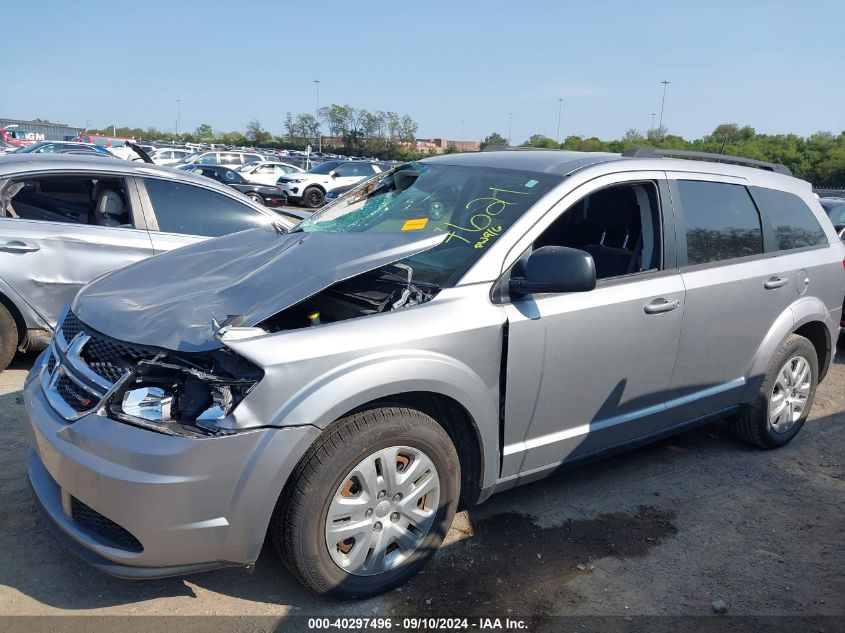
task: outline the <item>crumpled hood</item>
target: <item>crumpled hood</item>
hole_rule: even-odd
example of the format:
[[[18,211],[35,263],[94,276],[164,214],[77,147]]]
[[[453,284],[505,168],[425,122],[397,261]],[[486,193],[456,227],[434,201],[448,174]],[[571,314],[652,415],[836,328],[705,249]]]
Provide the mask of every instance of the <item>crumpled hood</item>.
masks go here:
[[[242,315],[246,326],[252,326],[336,283],[429,249],[443,242],[445,235],[426,237],[411,233],[348,233],[300,232],[279,234],[261,229],[255,229],[187,246],[141,261],[97,279],[83,288],[74,301],[72,310],[87,325],[118,340],[182,351],[200,351],[222,347],[214,337],[212,319],[222,322],[230,315]]]

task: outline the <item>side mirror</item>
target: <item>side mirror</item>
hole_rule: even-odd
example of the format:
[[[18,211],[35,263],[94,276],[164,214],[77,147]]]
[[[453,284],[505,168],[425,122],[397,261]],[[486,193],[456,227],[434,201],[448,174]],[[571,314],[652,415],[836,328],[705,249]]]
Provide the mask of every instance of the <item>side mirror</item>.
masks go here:
[[[338,173],[336,171],[332,171],[331,173],[330,171],[330,175],[333,179],[338,177]]]
[[[584,251],[567,247],[553,246],[544,246],[531,253],[526,261],[524,277],[510,278],[509,287],[511,294],[520,296],[543,293],[583,292],[593,290],[596,285],[596,274],[594,261],[590,254]]]

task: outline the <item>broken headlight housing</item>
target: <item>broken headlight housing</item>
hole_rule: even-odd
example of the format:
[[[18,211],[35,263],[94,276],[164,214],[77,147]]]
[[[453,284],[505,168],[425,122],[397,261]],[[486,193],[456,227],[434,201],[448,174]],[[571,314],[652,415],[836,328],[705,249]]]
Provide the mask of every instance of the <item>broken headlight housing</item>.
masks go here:
[[[204,436],[218,432],[218,423],[229,415],[264,375],[261,370],[244,359],[218,349],[216,357],[210,356],[197,363],[178,358],[166,363],[159,358],[141,361],[123,381],[113,394],[107,405],[108,414],[117,420],[169,434],[192,436]]]

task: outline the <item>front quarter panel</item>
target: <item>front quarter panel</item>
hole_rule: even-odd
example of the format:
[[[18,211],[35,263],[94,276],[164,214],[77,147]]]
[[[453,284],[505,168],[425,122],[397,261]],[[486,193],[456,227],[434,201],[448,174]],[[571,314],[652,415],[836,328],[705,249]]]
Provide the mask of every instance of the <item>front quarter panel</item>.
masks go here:
[[[431,392],[450,397],[463,406],[473,420],[481,443],[484,468],[483,485],[491,485],[498,475],[499,427],[499,390],[504,312],[488,300],[489,283],[444,290],[427,304],[366,317],[236,341],[224,341],[226,346],[265,369],[265,377],[226,422],[233,428],[312,425],[322,428],[349,412],[370,402],[409,392]]]

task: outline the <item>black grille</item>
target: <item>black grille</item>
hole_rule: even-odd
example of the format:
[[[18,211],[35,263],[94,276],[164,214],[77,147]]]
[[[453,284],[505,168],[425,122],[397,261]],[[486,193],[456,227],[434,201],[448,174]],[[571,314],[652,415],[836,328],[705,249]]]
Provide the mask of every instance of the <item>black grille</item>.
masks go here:
[[[56,389],[62,400],[78,413],[91,409],[97,402],[94,396],[85,391],[65,375],[61,375],[56,384]]]
[[[90,332],[91,338],[82,349],[82,357],[93,371],[111,383],[117,382],[124,374],[135,366],[140,361],[154,358],[155,352],[143,347],[128,344]]]
[[[69,311],[62,323],[61,327],[64,338],[68,343],[83,329],[83,325],[73,312]]]
[[[48,360],[47,369],[47,373],[51,375],[52,375],[54,368],[55,370],[56,360],[55,356],[51,353],[49,358]]]
[[[107,545],[131,552],[143,552],[143,547],[136,537],[119,525],[91,508],[73,496],[71,500],[72,517],[76,524]]]

